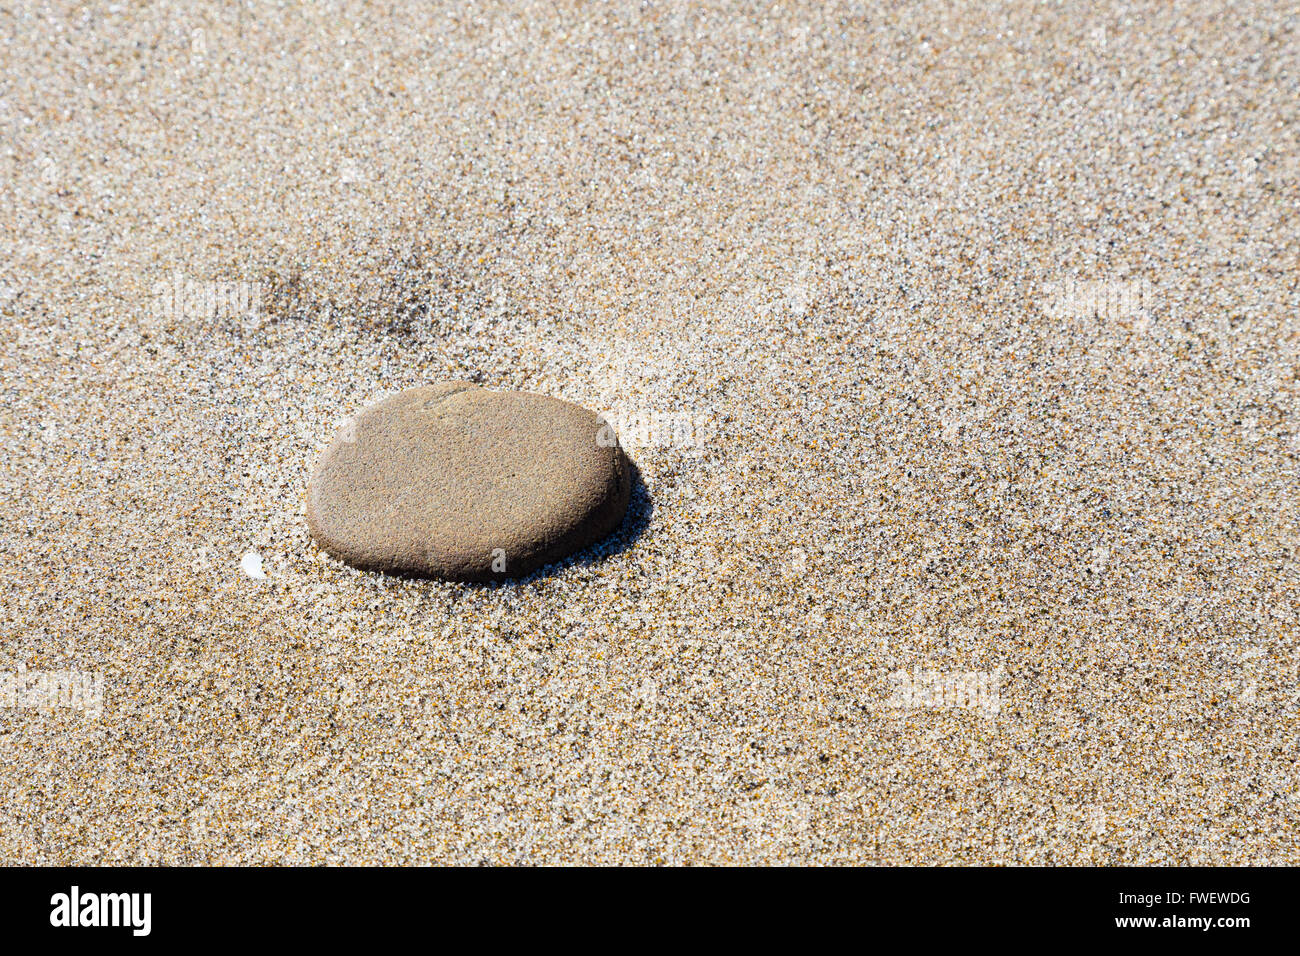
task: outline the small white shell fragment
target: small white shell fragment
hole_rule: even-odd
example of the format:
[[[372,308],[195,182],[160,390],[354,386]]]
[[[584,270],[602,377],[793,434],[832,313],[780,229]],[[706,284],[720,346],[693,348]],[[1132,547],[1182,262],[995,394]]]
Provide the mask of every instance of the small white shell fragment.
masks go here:
[[[266,574],[263,568],[263,560],[261,556],[255,552],[249,551],[242,556],[240,563],[240,567],[244,574],[250,578],[260,580],[266,578]]]

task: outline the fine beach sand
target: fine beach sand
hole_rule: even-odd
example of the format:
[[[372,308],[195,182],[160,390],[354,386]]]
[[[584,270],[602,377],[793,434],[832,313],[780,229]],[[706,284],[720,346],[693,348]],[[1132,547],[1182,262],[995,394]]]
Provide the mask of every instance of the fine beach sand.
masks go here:
[[[103,679],[100,708],[0,705],[0,861],[11,863],[1299,863],[1300,576],[1298,17],[1289,3],[711,4],[296,5],[34,4],[0,10],[0,388],[0,671],[27,682],[61,670]],[[456,379],[553,395],[617,417],[641,476],[626,529],[599,552],[508,587],[447,584],[361,574],[321,554],[307,538],[304,491],[314,460],[343,418],[405,387]],[[177,277],[225,303],[206,316],[161,294]]]

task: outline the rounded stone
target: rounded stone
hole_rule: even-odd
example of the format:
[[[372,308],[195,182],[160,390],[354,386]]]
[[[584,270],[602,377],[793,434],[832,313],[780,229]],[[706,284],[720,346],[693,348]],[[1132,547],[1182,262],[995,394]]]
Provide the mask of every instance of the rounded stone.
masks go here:
[[[359,569],[455,580],[492,580],[521,576],[599,541],[619,526],[628,510],[632,470],[609,426],[593,412],[572,403],[533,393],[493,391],[462,382],[408,389],[365,409],[338,432],[318,460],[308,488],[308,524],[313,539],[330,554]]]

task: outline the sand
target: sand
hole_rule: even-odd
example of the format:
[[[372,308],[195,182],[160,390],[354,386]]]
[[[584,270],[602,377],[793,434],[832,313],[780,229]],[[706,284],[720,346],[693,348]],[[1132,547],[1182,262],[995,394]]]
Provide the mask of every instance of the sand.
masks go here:
[[[0,86],[0,380],[5,454],[0,465],[0,860],[18,863],[1300,863],[1297,791],[1298,310],[1297,17],[1287,3],[967,5],[452,4],[439,11],[329,3],[221,8],[20,3],[0,17],[6,80]],[[602,556],[514,587],[418,582],[357,572],[322,555],[306,534],[305,493],[311,466],[345,414],[406,387],[453,379],[553,395],[615,416],[643,478],[634,534]]]

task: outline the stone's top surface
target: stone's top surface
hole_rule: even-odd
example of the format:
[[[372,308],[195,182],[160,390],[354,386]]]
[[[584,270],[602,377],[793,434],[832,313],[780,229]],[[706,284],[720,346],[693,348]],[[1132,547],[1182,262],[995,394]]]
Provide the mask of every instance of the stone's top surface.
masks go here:
[[[320,458],[308,489],[308,520],[313,537],[324,549],[357,568],[461,580],[487,580],[520,576],[604,538],[622,522],[630,496],[630,467],[619,447],[602,441],[602,421],[591,411],[568,402],[532,393],[490,391],[465,382],[409,389],[369,407],[339,431]]]

